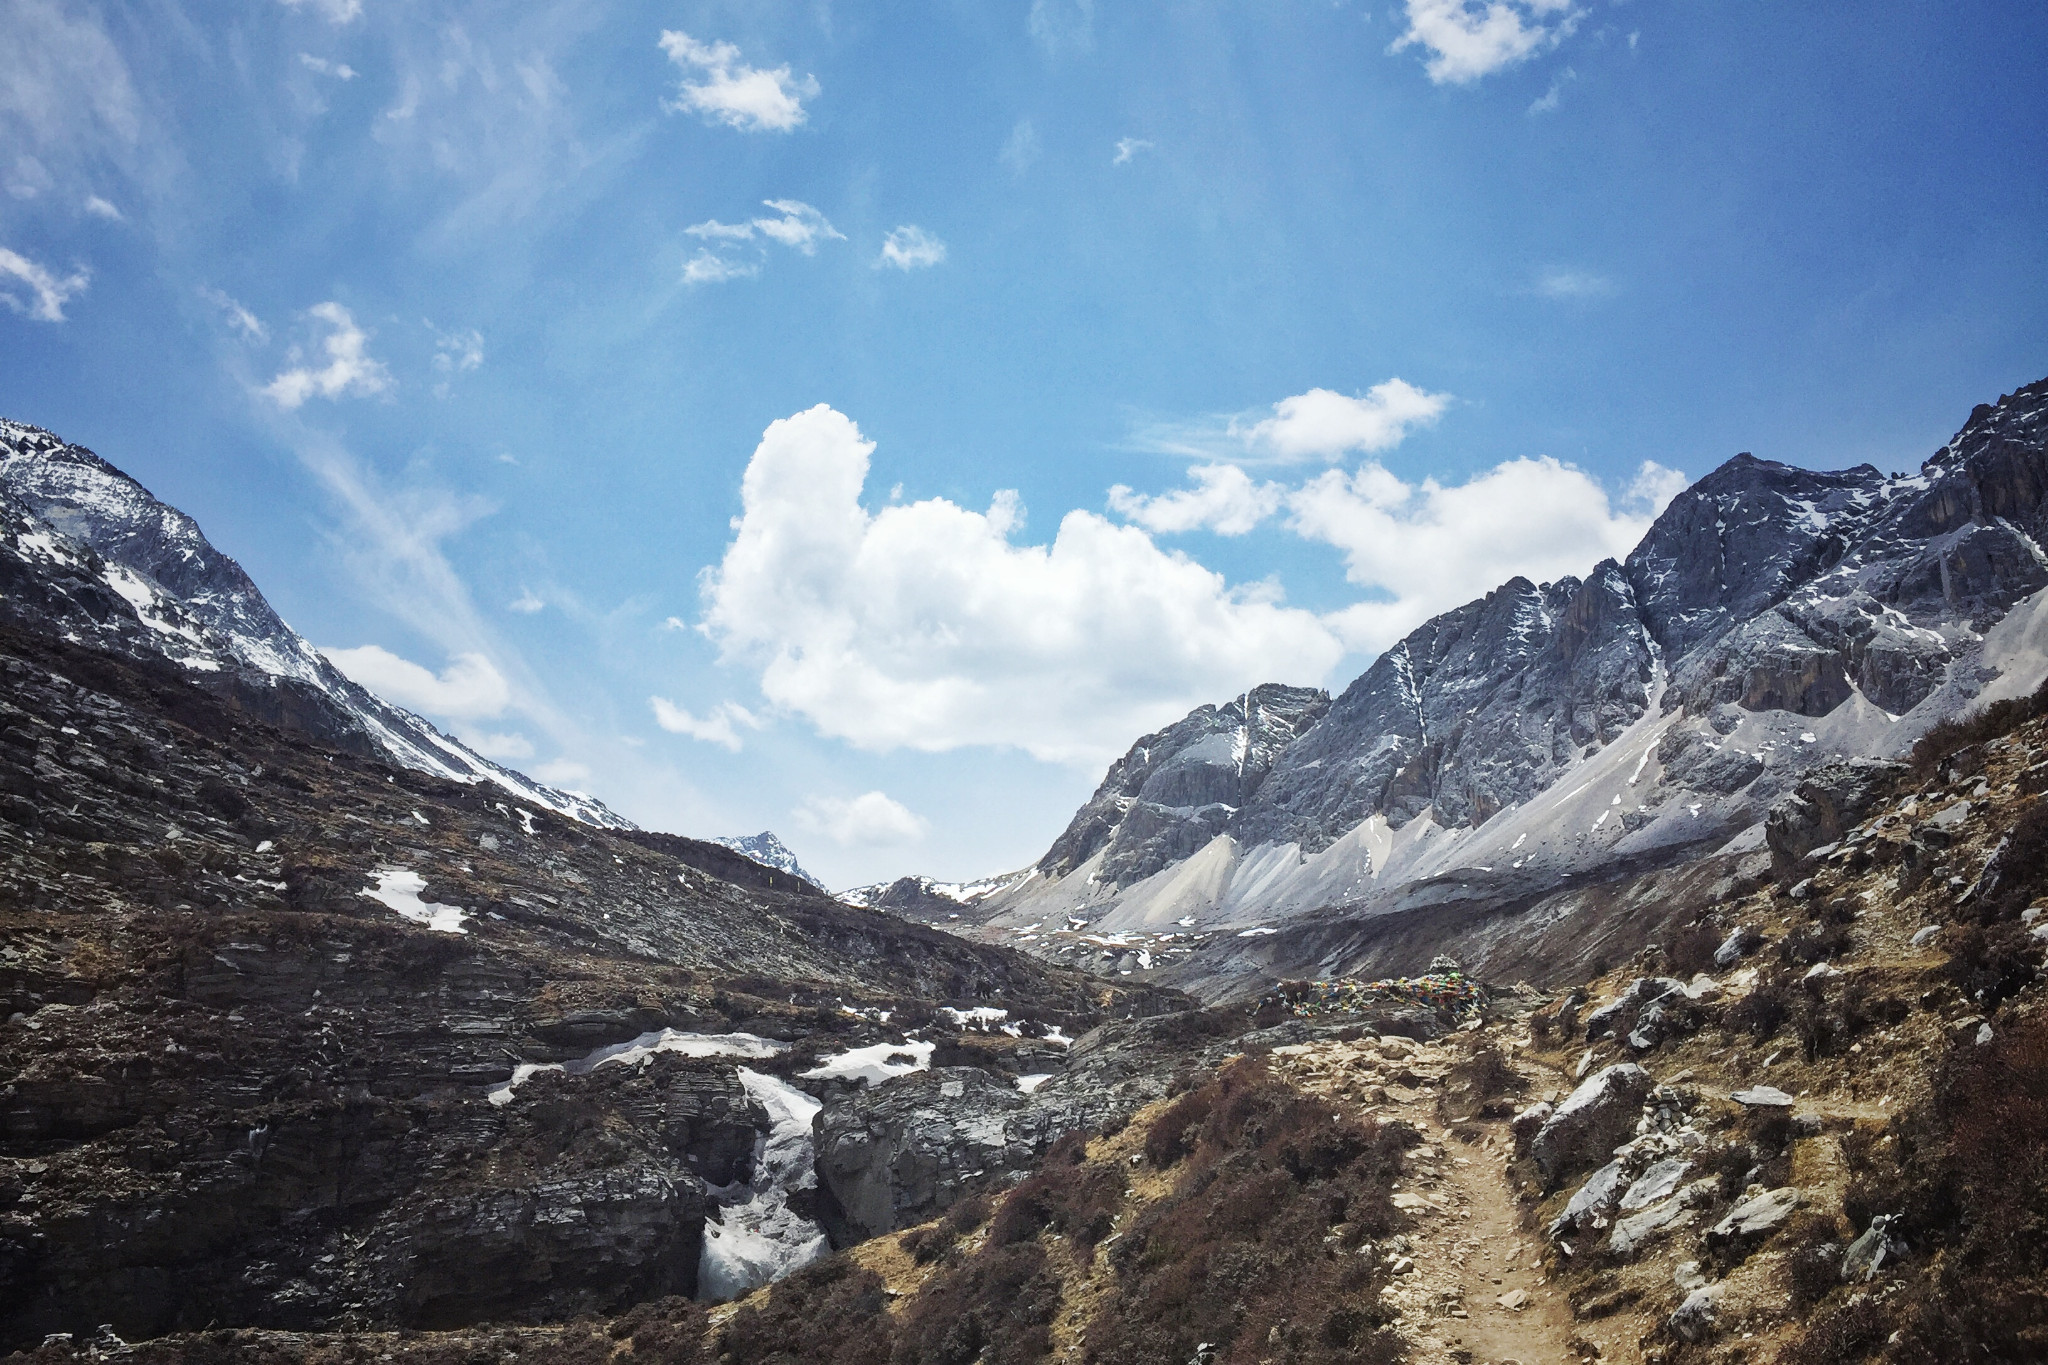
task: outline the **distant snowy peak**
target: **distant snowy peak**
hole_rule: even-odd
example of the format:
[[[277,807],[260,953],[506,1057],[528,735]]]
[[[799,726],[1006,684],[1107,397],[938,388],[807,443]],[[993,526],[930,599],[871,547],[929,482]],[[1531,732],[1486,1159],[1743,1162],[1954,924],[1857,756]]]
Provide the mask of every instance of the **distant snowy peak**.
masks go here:
[[[253,717],[309,734],[324,744],[377,756],[401,766],[466,783],[490,782],[532,806],[595,825],[630,829],[630,823],[589,796],[552,788],[487,760],[417,715],[390,705],[346,677],[278,616],[240,566],[210,544],[193,518],[157,500],[140,484],[91,451],[32,426],[0,418],[0,615],[71,640],[135,657],[164,658]]]
[[[905,918],[927,921],[976,918],[975,912],[1004,894],[1040,877],[1036,869],[1024,869],[1016,872],[964,882],[944,882],[921,876],[904,876],[893,881],[852,888],[838,893],[837,900],[858,907],[886,910]]]
[[[826,889],[821,881],[803,868],[792,851],[787,848],[772,831],[763,831],[757,835],[740,837],[732,836],[715,837],[708,841],[735,851],[764,866],[791,874],[822,890]]]

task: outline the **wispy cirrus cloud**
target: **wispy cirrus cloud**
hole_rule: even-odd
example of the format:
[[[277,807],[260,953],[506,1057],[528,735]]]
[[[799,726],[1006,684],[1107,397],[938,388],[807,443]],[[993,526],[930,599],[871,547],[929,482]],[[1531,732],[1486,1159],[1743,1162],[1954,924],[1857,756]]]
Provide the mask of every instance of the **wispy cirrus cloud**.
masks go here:
[[[685,228],[684,233],[707,243],[685,265],[682,278],[685,284],[713,283],[758,275],[766,256],[765,243],[773,242],[812,257],[823,242],[846,239],[816,207],[789,198],[762,201],[774,214],[732,223],[712,219]]]
[[[695,113],[709,121],[744,131],[790,132],[807,121],[803,100],[817,97],[821,89],[813,76],[795,77],[787,64],[767,70],[744,63],[739,47],[724,41],[702,42],[679,30],[665,30],[659,37],[660,48],[685,75],[676,98],[663,104],[668,111]]]
[[[1515,65],[1552,48],[1573,32],[1584,12],[1574,8],[1574,0],[1418,0],[1405,0],[1406,29],[1387,50],[1394,55],[1416,46],[1425,50],[1424,68],[1432,83],[1462,85]]]
[[[1115,150],[1112,160],[1112,165],[1122,165],[1129,162],[1140,153],[1153,150],[1155,145],[1151,140],[1129,137],[1119,138],[1115,145]]]
[[[748,709],[733,702],[721,702],[702,716],[656,695],[649,700],[656,722],[663,730],[720,746],[737,753],[743,746],[739,728],[761,729],[763,722]]]
[[[65,321],[64,305],[89,286],[90,271],[81,265],[67,275],[62,275],[10,249],[0,247],[0,282],[12,281],[19,289],[0,283],[0,302],[12,311],[34,320],[54,323]]]
[[[1534,284],[1534,292],[1546,298],[1565,300],[1585,300],[1609,296],[1616,292],[1616,286],[1612,280],[1593,271],[1552,265],[1539,272]]]

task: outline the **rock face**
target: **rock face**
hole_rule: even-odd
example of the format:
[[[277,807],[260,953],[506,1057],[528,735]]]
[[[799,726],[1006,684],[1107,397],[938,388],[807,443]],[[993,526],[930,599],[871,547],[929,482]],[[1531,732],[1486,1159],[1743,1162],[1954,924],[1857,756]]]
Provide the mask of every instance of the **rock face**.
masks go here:
[[[1330,708],[1330,697],[1319,690],[1266,684],[1220,706],[1203,706],[1170,728],[1142,738],[1109,771],[1095,793],[1036,866],[1045,876],[1064,876],[1101,853],[1100,878],[1119,884],[1131,884],[1191,855],[1230,826],[1288,748]]]
[[[883,1036],[841,1002],[894,1010],[988,1003],[1080,1034],[1109,1011],[1143,1013],[1169,998],[1052,971],[1027,958],[840,903],[724,848],[666,835],[600,828],[514,803],[497,786],[458,783],[309,743],[303,734],[258,723],[176,665],[0,627],[0,1349],[111,1323],[129,1339],[217,1323],[329,1328],[555,1319],[695,1288],[709,1191],[752,1177],[766,1121],[728,1060],[654,1052],[565,1073],[533,1073],[495,1102],[517,1065],[576,1061],[659,1029],[755,1038],[748,1065],[798,1074],[819,1056]],[[396,873],[414,896],[389,898]]]
[[[2029,633],[2048,573],[2048,379],[1976,409],[1957,436],[1909,477],[1866,466],[1824,474],[1741,454],[1677,495],[1627,558],[1548,585],[1520,579],[1423,624],[1331,700],[1265,687],[1139,741],[1027,877],[992,892],[970,918],[1008,928],[1085,918],[1091,932],[1278,926],[1281,937],[1249,951],[1225,935],[1161,978],[1202,988],[1206,973],[1329,971],[1324,930],[1294,946],[1286,926],[1326,911],[1365,916],[1460,902],[1470,910],[1514,909],[1596,879],[1682,863],[1730,842],[1812,775],[1799,808],[1775,824],[1773,849],[1824,844],[1874,770],[1855,761],[1897,758],[1928,726],[1973,705],[1989,685],[2006,695],[2033,690],[2048,665]],[[1247,708],[1256,702],[1285,721],[1263,729]]]

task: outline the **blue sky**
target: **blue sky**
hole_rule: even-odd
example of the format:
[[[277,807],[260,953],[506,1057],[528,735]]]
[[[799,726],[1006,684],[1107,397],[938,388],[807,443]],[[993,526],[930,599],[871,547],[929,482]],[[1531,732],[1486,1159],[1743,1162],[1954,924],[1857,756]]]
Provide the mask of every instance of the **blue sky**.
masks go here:
[[[1814,6],[1676,0],[1095,5],[1076,0],[902,4],[430,4],[377,0],[103,5],[17,0],[0,10],[0,411],[91,446],[197,517],[300,630],[365,680],[520,768],[594,792],[642,823],[704,835],[774,828],[835,885],[919,870],[956,878],[1022,865],[1039,855],[1112,758],[1143,730],[1265,678],[1341,687],[1404,629],[1517,573],[1554,578],[1626,549],[1663,499],[1738,450],[1815,466],[1916,464],[1981,401],[2048,373],[2047,11],[2013,4]]]

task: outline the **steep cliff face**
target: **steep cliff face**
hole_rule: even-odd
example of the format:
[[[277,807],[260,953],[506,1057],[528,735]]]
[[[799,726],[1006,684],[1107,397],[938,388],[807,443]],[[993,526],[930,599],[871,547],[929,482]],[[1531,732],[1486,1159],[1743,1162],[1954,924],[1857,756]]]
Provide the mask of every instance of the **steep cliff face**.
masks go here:
[[[1190,855],[1230,825],[1300,735],[1311,729],[1330,707],[1330,697],[1319,690],[1268,684],[1219,706],[1203,706],[1170,728],[1144,737],[1110,768],[1099,788],[1036,866],[1047,877],[1061,877],[1102,854],[1098,881],[1132,883]]]
[[[1815,762],[1898,753],[1929,725],[1992,692],[2028,691],[2048,665],[2032,623],[2048,578],[2048,379],[1978,408],[1955,438],[1912,476],[1888,476],[1872,466],[1818,473],[1741,454],[1678,495],[1627,558],[1545,586],[1519,579],[1418,627],[1274,750],[1270,763],[1232,795],[1204,790],[1205,805],[1146,797],[1147,762],[1205,740],[1221,723],[1208,707],[1133,748],[1038,866],[1041,878],[996,892],[979,916],[999,925],[1084,909],[1098,930],[1261,920],[1338,904],[1384,910],[1515,874],[1516,895],[1610,868],[1670,861],[1703,852],[1745,830]]]

